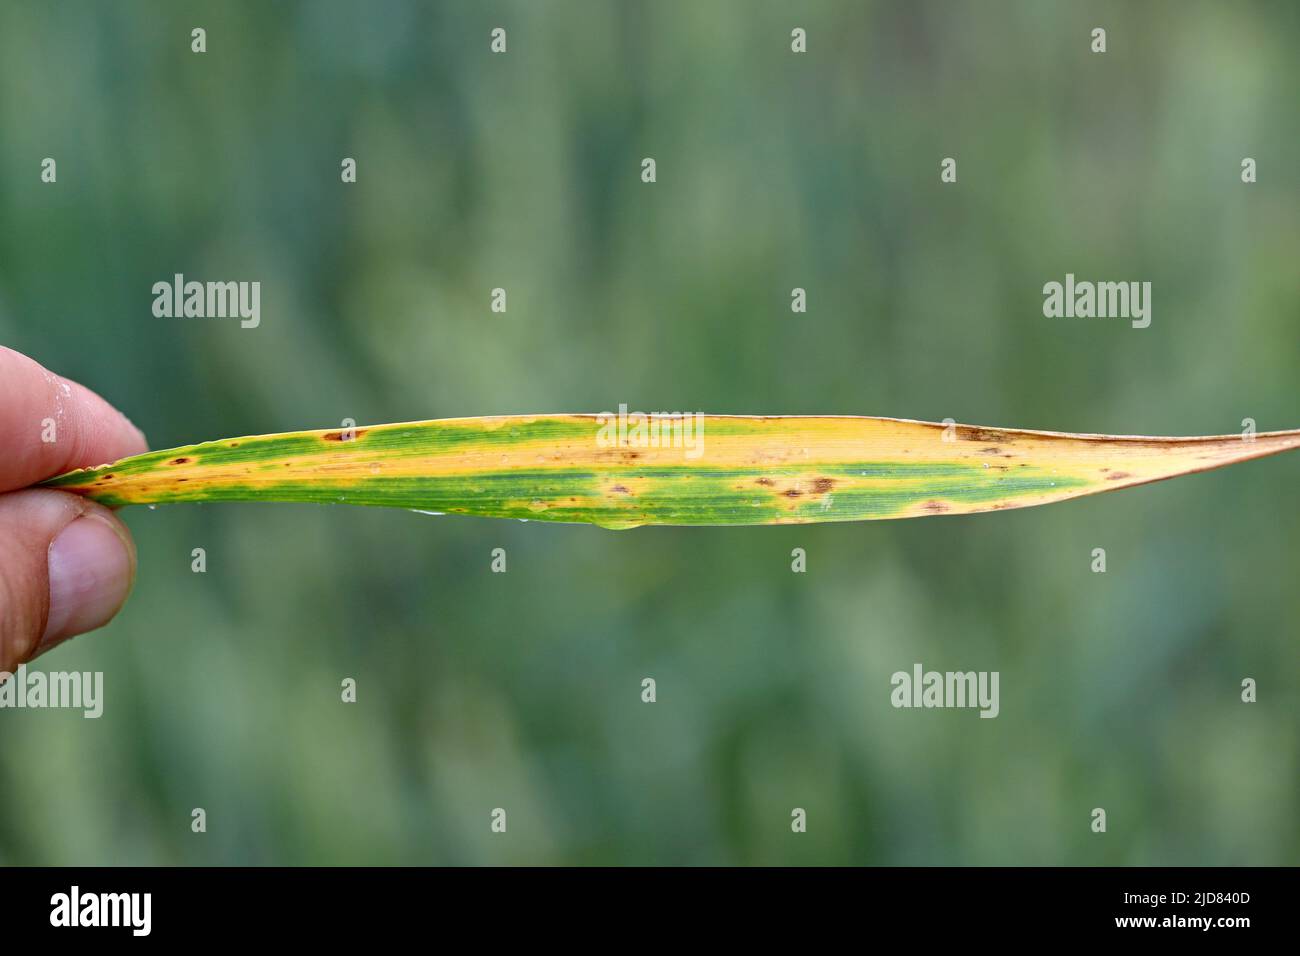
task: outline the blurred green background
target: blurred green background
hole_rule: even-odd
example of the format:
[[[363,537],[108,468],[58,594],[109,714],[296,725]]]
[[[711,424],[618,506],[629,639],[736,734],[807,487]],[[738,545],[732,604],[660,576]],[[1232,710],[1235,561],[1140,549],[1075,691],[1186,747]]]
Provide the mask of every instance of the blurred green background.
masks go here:
[[[1293,3],[809,2],[94,2],[17,0],[0,6],[0,340],[104,394],[143,428],[155,448],[241,434],[463,415],[636,409],[751,413],[855,413],[1077,431],[1192,435],[1299,427],[1300,7]],[[1300,857],[1299,454],[1061,505],[996,515],[797,528],[604,530],[333,506],[204,504],[124,512],[140,546],[138,589],[113,625],[39,660],[39,668],[104,671],[105,716],[36,710],[0,712],[0,863],[15,864],[707,864],[1295,864]],[[892,709],[889,676],[919,661],[929,669],[1001,671],[1001,715]],[[191,279],[261,281],[262,324],[153,318],[151,285],[179,271]],[[1153,324],[1043,318],[1041,288],[1065,276],[1153,282]],[[507,29],[508,54],[489,53],[489,30]],[[1089,52],[1092,27],[1108,29],[1108,53]],[[791,28],[808,30],[808,54],[790,53]],[[1259,680],[1259,703],[1239,701],[1242,678]],[[342,157],[358,159],[358,183],[340,183]],[[492,808],[508,810],[508,834],[489,832]],[[1092,807],[1108,810],[1108,833],[1089,832]],[[808,289],[807,315],[789,311],[794,286]],[[190,53],[190,29],[206,28],[208,53]],[[957,158],[958,183],[940,184],[939,163]],[[641,157],[657,159],[658,182],[640,183]],[[807,549],[808,573],[790,573],[791,548]],[[1259,183],[1239,181],[1244,156],[1258,160]],[[45,156],[58,159],[57,185],[38,178]],[[791,808],[807,809],[808,833],[791,833]],[[1089,572],[1094,547],[1107,548],[1108,573]],[[495,547],[508,550],[508,574],[489,572]],[[508,313],[488,310],[496,286],[508,289]],[[343,678],[358,680],[358,703],[339,701]],[[657,679],[658,703],[641,703],[644,676]],[[207,810],[208,833],[191,833],[192,808]],[[207,549],[207,574],[191,573],[194,547]]]

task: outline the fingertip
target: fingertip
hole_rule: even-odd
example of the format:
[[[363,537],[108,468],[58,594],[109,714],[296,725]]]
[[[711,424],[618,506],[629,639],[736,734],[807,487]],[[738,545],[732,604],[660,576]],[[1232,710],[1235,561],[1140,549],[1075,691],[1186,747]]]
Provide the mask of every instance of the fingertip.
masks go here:
[[[84,456],[95,457],[107,456],[101,460],[75,466],[84,467],[107,463],[148,451],[148,441],[142,430],[121,411],[92,390],[69,379],[56,375],[59,387],[77,403],[86,433]]]
[[[38,656],[69,638],[103,626],[116,615],[126,601],[135,580],[137,556],[133,540],[123,524],[108,510],[94,505],[67,525],[52,541],[48,553],[49,609],[46,625],[35,652]]]
[[[21,488],[73,469],[101,465],[148,450],[145,435],[125,415],[92,390],[47,370],[34,360],[0,346],[0,445],[8,453],[0,459],[0,491]]]
[[[112,619],[125,601],[135,580],[136,548],[124,524],[108,509],[75,494],[48,489],[28,489],[0,495],[0,658],[0,671],[8,671],[74,635],[98,628]]]

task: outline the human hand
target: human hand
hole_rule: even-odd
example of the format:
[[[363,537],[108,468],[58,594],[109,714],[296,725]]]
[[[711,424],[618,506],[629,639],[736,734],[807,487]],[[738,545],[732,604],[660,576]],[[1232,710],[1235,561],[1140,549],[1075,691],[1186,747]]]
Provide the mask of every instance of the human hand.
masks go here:
[[[66,639],[104,625],[118,612],[132,587],[136,568],[135,548],[128,530],[109,509],[71,493],[28,486],[74,468],[103,464],[148,450],[144,435],[119,412],[87,388],[60,377],[13,350],[0,346],[0,672],[9,672]]]

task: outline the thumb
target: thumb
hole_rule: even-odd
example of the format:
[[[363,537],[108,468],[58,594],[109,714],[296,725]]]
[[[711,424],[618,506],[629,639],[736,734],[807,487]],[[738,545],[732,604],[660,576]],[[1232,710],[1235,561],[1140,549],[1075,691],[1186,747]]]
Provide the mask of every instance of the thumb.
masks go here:
[[[136,557],[133,541],[124,525],[108,509],[73,494],[45,489],[31,489],[0,495],[0,671],[13,671],[18,665],[42,653],[70,637],[102,626],[116,614],[127,597],[135,577]]]

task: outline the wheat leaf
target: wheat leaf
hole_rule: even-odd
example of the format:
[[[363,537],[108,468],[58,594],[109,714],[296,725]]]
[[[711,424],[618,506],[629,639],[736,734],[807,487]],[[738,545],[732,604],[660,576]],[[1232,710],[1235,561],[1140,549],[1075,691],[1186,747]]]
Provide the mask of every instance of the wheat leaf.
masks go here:
[[[608,416],[566,414],[464,418],[235,438],[154,452],[59,476],[44,483],[112,506],[232,500],[338,502],[494,517],[589,523],[615,529],[649,525],[756,525],[896,518],[1003,510],[1044,504],[1197,472],[1300,447],[1300,431],[1180,438],[1075,434],[942,424],[874,417],[794,416],[699,416],[702,432],[692,448],[690,428],[652,439],[641,433],[611,435]]]

